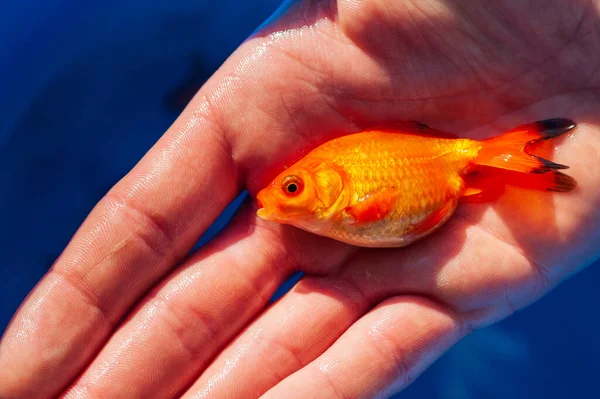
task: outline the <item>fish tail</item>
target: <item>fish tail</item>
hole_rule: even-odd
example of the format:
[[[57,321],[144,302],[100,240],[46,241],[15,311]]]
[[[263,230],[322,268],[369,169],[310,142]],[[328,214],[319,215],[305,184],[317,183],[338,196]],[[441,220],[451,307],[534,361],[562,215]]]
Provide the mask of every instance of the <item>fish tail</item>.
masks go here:
[[[562,192],[572,191],[577,185],[576,180],[560,171],[570,167],[556,163],[533,154],[532,152],[536,144],[559,136],[572,130],[576,125],[572,120],[561,118],[543,120],[520,126],[499,136],[488,139],[481,142],[481,147],[474,161],[474,167],[481,166],[501,169],[504,175],[511,178],[505,183],[526,186],[533,189]]]

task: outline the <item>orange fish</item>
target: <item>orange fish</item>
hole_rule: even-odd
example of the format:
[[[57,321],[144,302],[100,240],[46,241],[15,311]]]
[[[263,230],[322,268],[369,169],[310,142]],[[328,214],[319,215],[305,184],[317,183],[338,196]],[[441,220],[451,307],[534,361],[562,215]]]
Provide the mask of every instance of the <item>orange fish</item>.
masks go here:
[[[428,235],[445,223],[453,213],[462,197],[471,201],[490,201],[502,193],[505,184],[519,185],[533,189],[567,193],[576,187],[576,180],[558,170],[569,168],[537,156],[532,153],[538,143],[562,135],[575,127],[575,123],[567,119],[551,119],[520,126],[502,135],[481,141],[461,138],[449,138],[448,134],[436,131],[424,125],[409,123],[399,132],[375,130],[347,135],[322,144],[275,178],[271,184],[258,193],[258,216],[264,219],[292,225],[305,230],[357,246],[370,247],[402,247]]]

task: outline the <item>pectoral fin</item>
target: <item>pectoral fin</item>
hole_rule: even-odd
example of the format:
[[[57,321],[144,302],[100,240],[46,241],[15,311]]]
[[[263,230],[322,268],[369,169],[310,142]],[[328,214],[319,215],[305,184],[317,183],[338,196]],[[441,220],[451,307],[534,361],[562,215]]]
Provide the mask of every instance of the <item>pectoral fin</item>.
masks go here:
[[[368,195],[356,204],[346,208],[346,214],[352,217],[354,223],[367,223],[381,220],[391,213],[395,206],[398,198],[398,190],[394,187],[386,187]]]

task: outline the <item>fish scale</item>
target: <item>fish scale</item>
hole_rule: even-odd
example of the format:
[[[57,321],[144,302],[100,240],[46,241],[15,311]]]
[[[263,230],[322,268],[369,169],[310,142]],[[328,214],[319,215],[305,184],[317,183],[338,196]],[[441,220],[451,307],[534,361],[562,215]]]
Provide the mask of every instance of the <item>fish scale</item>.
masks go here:
[[[383,244],[399,246],[407,239],[414,239],[405,233],[447,202],[448,196],[458,196],[463,185],[460,174],[476,155],[480,145],[476,141],[465,139],[449,139],[407,135],[400,135],[378,132],[365,132],[358,135],[350,135],[328,143],[315,152],[315,156],[326,159],[328,154],[333,154],[328,162],[343,169],[349,176],[351,183],[351,192],[349,206],[355,205],[369,196],[386,187],[394,187],[400,192],[394,210],[381,220],[366,226],[356,226],[349,224],[337,224],[330,226],[327,235],[340,236],[353,241],[360,241],[361,245]]]

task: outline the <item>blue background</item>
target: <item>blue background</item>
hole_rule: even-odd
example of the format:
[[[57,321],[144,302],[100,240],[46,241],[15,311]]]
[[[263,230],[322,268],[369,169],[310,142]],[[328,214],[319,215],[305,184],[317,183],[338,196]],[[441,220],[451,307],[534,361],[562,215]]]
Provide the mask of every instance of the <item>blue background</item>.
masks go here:
[[[23,2],[2,2],[0,17],[0,240],[4,259],[0,272],[0,332],[4,329],[18,305],[59,254],[91,208],[117,180],[129,170],[169,126],[192,94],[245,38],[277,8],[279,1],[244,2],[237,0],[203,1],[107,0],[100,2],[80,2],[73,0],[30,0]],[[541,301],[503,322],[472,334],[451,350],[400,396],[406,398],[532,398],[597,397],[597,376],[600,371],[599,317],[600,292],[595,286],[600,276],[600,267],[591,267],[563,285]],[[224,218],[207,233],[204,242],[228,220]]]

